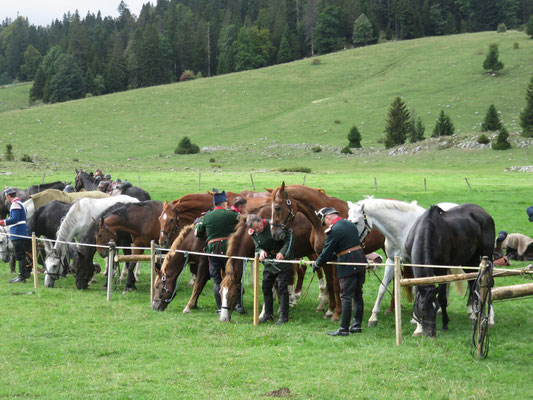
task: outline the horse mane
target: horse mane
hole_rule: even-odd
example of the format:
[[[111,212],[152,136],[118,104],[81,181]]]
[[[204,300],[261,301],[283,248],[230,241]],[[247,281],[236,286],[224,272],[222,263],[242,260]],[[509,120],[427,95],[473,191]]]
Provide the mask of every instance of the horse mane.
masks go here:
[[[82,240],[83,243],[91,244],[95,244],[96,240],[95,236],[98,228],[98,222],[101,218],[105,218],[114,211],[119,208],[123,207],[127,203],[116,203],[108,208],[102,212],[95,218],[97,220],[91,223]],[[82,245],[81,249],[89,249],[91,248]]]
[[[365,199],[358,201],[357,204],[365,207],[366,210],[392,209],[408,212],[417,211],[420,207],[415,200],[410,203],[405,202],[397,200],[383,199],[376,199],[372,196]]]
[[[235,227],[233,232],[230,236],[228,240],[227,255],[234,254],[240,245],[242,240],[242,236],[246,228],[246,219],[241,219]]]
[[[63,185],[63,187],[67,185],[63,182],[59,181],[55,181],[55,182],[41,184],[39,185],[33,185],[31,186],[27,189],[26,190],[28,193],[32,191],[45,190],[51,188],[55,188],[55,186],[58,186]]]
[[[182,244],[186,237],[194,228],[194,223],[186,226],[180,231],[180,233],[173,243],[172,242],[171,250],[175,250]]]
[[[56,240],[61,241],[68,241],[70,238],[68,233],[71,232],[76,225],[77,221],[77,216],[81,211],[80,203],[82,203],[81,198],[80,201],[76,202],[71,208],[65,216],[58,229],[56,236]]]
[[[433,263],[433,251],[438,247],[437,239],[435,234],[437,222],[441,217],[440,217],[443,211],[439,206],[434,205],[429,208],[426,217],[424,221],[425,223],[423,235],[424,239],[424,263],[429,265]]]

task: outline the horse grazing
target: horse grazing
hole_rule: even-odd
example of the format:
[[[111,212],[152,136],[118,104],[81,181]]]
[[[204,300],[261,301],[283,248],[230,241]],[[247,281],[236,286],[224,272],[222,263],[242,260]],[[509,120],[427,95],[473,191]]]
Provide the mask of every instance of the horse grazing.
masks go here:
[[[149,247],[152,240],[158,240],[160,229],[159,218],[163,206],[160,201],[151,201],[138,202],[125,205],[112,211],[105,217],[101,217],[98,221],[98,227],[95,236],[97,245],[102,245],[106,246],[111,239],[117,241],[117,235],[119,231],[131,235],[131,241],[134,247]],[[128,266],[128,274],[125,291],[136,290],[133,267],[136,263],[130,263]],[[103,257],[107,257],[109,252],[107,247],[98,247],[97,252]],[[144,254],[144,250],[138,249],[132,249],[132,255]]]
[[[38,185],[34,185],[24,190],[16,188],[15,189],[17,192],[17,197],[23,202],[29,199],[31,195],[41,192],[48,189],[54,189],[63,190],[67,184],[63,182],[58,181],[54,182]],[[5,219],[9,211],[10,205],[4,195],[3,190],[0,200],[0,219]]]
[[[54,287],[54,282],[62,273],[63,266],[60,261],[67,251],[67,245],[59,242],[62,241],[80,240],[92,222],[92,218],[97,216],[112,205],[119,202],[128,203],[138,202],[138,199],[123,195],[99,199],[87,198],[83,198],[79,200],[72,206],[63,220],[57,232],[56,242],[53,248],[46,258],[45,263],[46,273],[44,283],[46,287]]]
[[[277,237],[282,231],[281,227],[291,225],[297,212],[304,214],[312,225],[313,229],[310,239],[312,246],[317,254],[321,252],[325,241],[324,228],[315,212],[324,207],[334,207],[344,219],[349,217],[349,206],[346,201],[333,197],[327,196],[323,190],[300,185],[285,186],[284,181],[280,187],[275,189],[271,192],[272,210],[272,236]],[[331,316],[332,320],[338,320],[341,312],[340,289],[335,269],[330,263],[323,267],[326,276],[329,299],[329,309],[326,315]],[[375,229],[369,230],[365,229],[364,224],[358,227],[363,248],[366,254],[373,252],[384,247],[385,237]]]
[[[154,288],[152,302],[152,308],[156,311],[164,311],[173,299],[177,289],[177,280],[187,263],[197,263],[197,278],[194,284],[193,291],[183,313],[190,313],[190,309],[197,308],[197,301],[206,283],[210,278],[208,267],[208,261],[206,256],[188,254],[187,251],[196,252],[202,252],[205,245],[205,239],[194,236],[194,223],[182,228],[179,235],[172,244],[171,250],[166,256],[160,270],[156,270],[157,276],[154,282]]]
[[[405,249],[405,242],[410,231],[417,218],[423,214],[426,210],[415,201],[408,203],[401,201],[389,199],[376,199],[372,197],[353,203],[349,202],[350,206],[349,219],[358,224],[366,224],[369,228],[376,227],[386,238],[385,245],[387,260],[383,279],[380,285],[375,304],[368,322],[368,326],[376,326],[378,322],[378,314],[380,310],[381,303],[388,286],[394,276],[394,256],[400,256],[404,260],[407,256]],[[458,205],[455,203],[439,203],[439,205],[444,211]],[[415,334],[421,333],[423,328],[419,324]],[[406,288],[409,298],[412,292]],[[411,269],[405,269],[405,273],[411,272]]]
[[[491,260],[494,247],[495,235],[494,219],[482,208],[474,204],[463,204],[445,211],[438,206],[432,206],[417,219],[410,231],[405,244],[410,263],[417,264],[453,266],[478,266],[482,257],[487,256]],[[447,330],[449,319],[446,308],[446,285],[439,285],[437,302],[435,285],[423,285],[418,287],[415,302],[413,308],[415,316],[421,322],[424,335],[432,337],[436,337],[436,314],[439,304],[442,310],[442,330]],[[414,278],[445,275],[448,271],[442,268],[432,268],[414,267]]]

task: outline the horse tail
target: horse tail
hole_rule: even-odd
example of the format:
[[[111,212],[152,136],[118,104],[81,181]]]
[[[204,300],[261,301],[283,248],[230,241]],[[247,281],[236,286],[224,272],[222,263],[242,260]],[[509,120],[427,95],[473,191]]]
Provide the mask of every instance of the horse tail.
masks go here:
[[[404,286],[402,289],[405,297],[408,302],[411,303],[414,301],[412,287],[408,286]],[[412,267],[408,266],[404,266],[403,269],[403,277],[406,279],[414,278],[414,275]]]
[[[466,293],[466,285],[465,281],[456,281],[452,283],[454,287],[456,292],[462,297],[464,297]],[[450,270],[450,274],[460,274],[464,273],[464,270],[460,268],[451,268]]]

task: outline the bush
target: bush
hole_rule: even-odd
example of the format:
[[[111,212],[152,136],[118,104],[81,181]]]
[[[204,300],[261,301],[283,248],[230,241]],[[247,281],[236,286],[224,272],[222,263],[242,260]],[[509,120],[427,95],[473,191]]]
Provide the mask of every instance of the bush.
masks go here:
[[[508,142],[508,138],[509,134],[506,128],[502,127],[500,130],[495,142],[492,146],[493,150],[505,150],[509,149],[512,145]]]
[[[484,134],[482,134],[478,136],[477,141],[480,144],[486,144],[490,143],[490,139]]]
[[[356,126],[354,124],[351,129],[347,137],[349,142],[348,147],[353,148],[361,148],[361,135]]]
[[[312,152],[315,153],[320,153],[322,150],[323,149],[319,146],[315,146],[312,148]]]
[[[286,168],[280,168],[279,171],[282,172],[296,172],[311,173],[311,168],[305,167],[290,167]]]
[[[346,147],[342,148],[341,153],[344,154],[353,154],[350,148],[351,147],[345,146]]]
[[[499,23],[501,24],[498,24],[497,28],[497,32],[500,33],[505,33],[507,29],[505,24],[503,23]]]
[[[321,63],[321,59],[319,58],[313,58],[312,63],[312,65],[320,65]]]
[[[196,77],[193,71],[189,70],[185,70],[181,75],[179,81],[181,82],[183,81],[194,80]]]
[[[8,161],[12,161],[14,160],[14,156],[12,152],[13,146],[11,144],[7,144],[6,147],[6,160]]]
[[[502,127],[501,121],[500,121],[498,113],[494,105],[490,105],[484,120],[481,125],[482,131],[497,131],[501,129]]]
[[[445,114],[442,109],[433,132],[432,137],[446,136],[450,136],[454,134],[454,126],[449,116]]]
[[[186,136],[180,140],[180,141],[174,152],[176,153],[174,154],[194,154],[199,153],[200,149],[199,148],[196,144],[191,143],[190,139]]]
[[[32,157],[27,154],[23,154],[20,159],[20,161],[25,162],[33,162],[33,161]]]
[[[209,162],[212,163],[216,162],[215,158],[211,158],[210,157]]]
[[[77,158],[73,158],[72,161],[75,162],[79,162],[79,159]]]
[[[339,124],[342,122],[339,120],[335,120],[334,122],[335,124]]]
[[[519,44],[518,42],[514,42],[513,45],[513,49],[519,49]]]

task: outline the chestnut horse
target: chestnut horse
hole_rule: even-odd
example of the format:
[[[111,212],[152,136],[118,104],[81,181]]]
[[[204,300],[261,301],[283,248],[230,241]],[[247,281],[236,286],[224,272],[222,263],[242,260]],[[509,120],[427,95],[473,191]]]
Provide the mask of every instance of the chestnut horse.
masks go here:
[[[128,204],[109,213],[107,217],[101,218],[98,222],[98,228],[96,234],[96,244],[107,246],[110,240],[117,240],[117,232],[121,231],[130,234],[132,239],[133,247],[149,247],[151,240],[157,240],[159,236],[160,226],[158,218],[161,213],[163,205],[160,201],[146,201],[142,202]],[[135,279],[132,266],[136,263],[129,263],[127,281],[125,291],[136,290],[135,283]],[[98,247],[97,250],[101,257],[107,257],[108,253],[108,247]],[[144,254],[144,250],[136,249],[132,249],[132,255]]]
[[[304,214],[312,225],[313,229],[310,239],[312,247],[318,255],[324,246],[325,238],[324,228],[316,214],[318,210],[324,207],[333,207],[338,211],[340,216],[344,218],[348,218],[349,208],[347,201],[325,195],[325,191],[301,185],[295,185],[285,186],[284,181],[280,187],[275,189],[271,192],[272,210],[272,233],[275,238],[284,226],[291,226],[297,212]],[[328,263],[324,268],[330,301],[327,316],[331,315],[332,320],[338,320],[341,312],[340,289],[335,267]],[[368,232],[362,227],[358,230],[366,235],[361,242],[366,254],[373,252],[379,249],[384,249],[385,237],[374,228]]]

